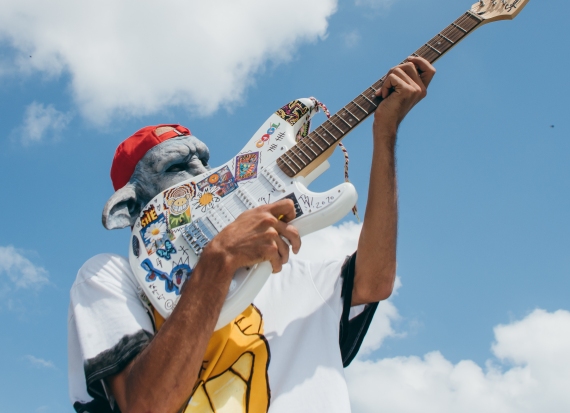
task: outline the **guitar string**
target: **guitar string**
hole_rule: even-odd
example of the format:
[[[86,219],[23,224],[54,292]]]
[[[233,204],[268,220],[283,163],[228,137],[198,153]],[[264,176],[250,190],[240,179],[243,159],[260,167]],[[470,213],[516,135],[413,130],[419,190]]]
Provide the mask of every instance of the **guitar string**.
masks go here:
[[[468,12],[465,13],[444,29],[413,53],[424,57],[431,62],[435,61],[461,40],[481,23],[473,16]],[[362,108],[365,107],[375,109],[376,104],[371,105],[367,105],[365,95],[369,89],[379,89],[385,78],[384,76],[350,102],[338,112],[329,119],[331,125],[340,130],[341,134],[339,137],[326,128],[326,121],[315,130],[315,135],[309,134],[304,140],[303,144],[308,145],[307,141],[315,141],[315,137],[319,136],[318,129],[321,128],[328,132],[335,141],[334,143],[326,142],[329,147],[341,139],[362,121],[352,113],[357,109],[362,112],[367,116],[373,112],[368,112]],[[358,123],[354,125],[345,124],[349,128],[345,131],[342,123],[338,123],[338,120],[343,123],[342,116],[343,109],[357,119]],[[297,168],[281,158],[282,162],[296,174],[305,167]],[[290,155],[291,154],[302,160],[301,154],[299,152],[300,148],[291,147]],[[444,44],[439,49],[435,46],[441,46],[441,40],[438,45],[437,39],[441,35],[448,44]],[[349,106],[352,102],[356,107],[351,110]],[[462,28],[466,33],[460,32]],[[434,54],[432,59],[429,55]],[[306,156],[310,161],[311,157]],[[432,42],[436,42],[434,47]]]
[[[348,107],[352,102],[361,112],[367,112],[361,106],[367,107],[364,95],[369,89],[374,89],[378,90],[385,78],[384,75],[380,80],[376,81],[373,85],[360,94],[346,105],[340,111],[336,113],[316,128],[313,132],[316,132],[314,136],[319,136],[327,145],[331,146],[335,144],[337,140],[343,137],[361,123],[361,120],[352,114]],[[437,34],[425,44],[418,49],[412,54],[425,55],[427,60],[435,61],[441,56],[454,46],[457,42],[461,40],[473,31],[480,23],[479,21],[473,22],[474,17],[467,12],[460,17]],[[248,208],[240,208],[236,203],[232,208],[231,204],[236,195],[235,193],[234,196],[226,200],[221,199],[221,205],[225,207],[227,211],[231,214],[234,219]],[[426,45],[435,40],[439,34],[443,35],[445,40],[449,43],[448,39],[454,43],[448,45],[442,50],[437,49],[442,53],[438,54]],[[261,198],[267,191],[263,185],[243,185],[244,189],[251,186],[254,191],[249,194],[258,205]],[[340,114],[344,110],[357,119],[358,124],[354,125],[345,124],[348,128],[346,132],[340,123],[334,124],[335,120],[340,119],[341,123],[343,121]],[[343,134],[338,138],[323,125],[327,122],[329,122],[334,126]],[[272,168],[276,165],[279,170],[283,170],[278,163],[280,159],[284,165],[293,168],[283,161],[280,156],[265,167],[268,168]],[[326,133],[324,139],[318,132],[319,127],[324,130],[332,137],[335,142],[331,143],[326,139]],[[306,145],[307,145],[305,138],[289,149],[294,155],[301,160],[299,152],[294,153],[294,148],[301,142]],[[430,53],[436,53],[433,60],[427,59]],[[312,133],[306,137],[310,141],[315,140],[311,137]],[[206,210],[202,216],[207,217],[207,210],[208,206],[205,206]],[[309,161],[314,160],[309,155],[305,154]],[[318,155],[325,151],[315,142],[321,151]],[[465,30],[467,32],[462,34],[461,29]],[[367,116],[373,112],[366,113]],[[457,25],[460,29],[453,25]],[[354,107],[352,111],[356,110]],[[294,172],[296,170],[290,169]],[[378,107],[375,103],[374,106]]]

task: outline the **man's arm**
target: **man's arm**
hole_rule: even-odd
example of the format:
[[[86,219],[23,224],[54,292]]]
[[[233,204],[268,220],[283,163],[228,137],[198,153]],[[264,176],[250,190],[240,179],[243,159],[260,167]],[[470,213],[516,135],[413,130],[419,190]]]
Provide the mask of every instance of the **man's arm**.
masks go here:
[[[382,87],[377,93],[383,100],[374,114],[373,135],[374,146],[367,203],[363,226],[359,240],[356,261],[354,286],[352,296],[352,305],[375,302],[388,298],[393,290],[396,268],[397,217],[397,187],[395,163],[395,147],[397,131],[400,123],[413,106],[426,96],[426,90],[435,73],[433,66],[423,58],[409,57],[407,62],[390,70]]]
[[[294,205],[289,199],[245,212],[213,239],[204,250],[190,278],[184,285],[180,300],[173,312],[150,343],[122,372],[106,379],[122,413],[139,413],[143,412],[170,413],[178,412],[189,397],[199,372],[206,349],[226,296],[233,275],[238,268],[252,265],[265,261],[270,261],[274,272],[280,272],[282,264],[288,261],[289,247],[280,236],[287,238],[291,244],[293,252],[297,253],[300,247],[300,239],[297,230],[287,223],[295,217]]]

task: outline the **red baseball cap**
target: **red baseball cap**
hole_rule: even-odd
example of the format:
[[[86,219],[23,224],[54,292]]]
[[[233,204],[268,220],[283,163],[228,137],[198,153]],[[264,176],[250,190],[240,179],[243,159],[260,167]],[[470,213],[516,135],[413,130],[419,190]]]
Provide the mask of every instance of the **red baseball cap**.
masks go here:
[[[125,140],[117,147],[112,164],[110,174],[114,189],[117,190],[125,186],[131,178],[137,164],[151,148],[171,138],[184,135],[191,135],[190,130],[183,126],[175,124],[162,124],[164,125],[148,126],[141,129]]]

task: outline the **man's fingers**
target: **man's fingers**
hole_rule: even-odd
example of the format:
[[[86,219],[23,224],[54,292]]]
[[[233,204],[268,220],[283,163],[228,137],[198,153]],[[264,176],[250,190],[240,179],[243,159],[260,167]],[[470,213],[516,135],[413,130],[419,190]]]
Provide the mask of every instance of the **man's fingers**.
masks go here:
[[[382,85],[381,91],[380,92],[383,99],[385,99],[393,92],[405,86],[407,83],[395,73],[393,72],[388,74],[385,80]]]
[[[299,233],[297,229],[291,225],[284,222],[279,222],[276,227],[279,234],[286,239],[294,253],[297,254],[299,250],[301,245],[301,241]]]
[[[416,67],[412,62],[408,62],[397,67],[405,74],[404,80],[409,80],[409,84],[415,87],[415,86],[419,87],[422,91],[426,88],[421,76]]]
[[[281,236],[276,239],[276,243],[278,248],[279,255],[281,259],[281,263],[284,264],[288,262],[289,256],[289,246],[284,240]]]
[[[288,222],[292,220],[296,217],[296,213],[293,201],[289,199],[283,199],[281,200],[269,205],[269,212],[274,216],[280,220],[286,222]]]
[[[415,65],[426,88],[428,87],[434,76],[436,72],[436,70],[433,65],[423,58],[414,56],[410,56],[407,60]]]

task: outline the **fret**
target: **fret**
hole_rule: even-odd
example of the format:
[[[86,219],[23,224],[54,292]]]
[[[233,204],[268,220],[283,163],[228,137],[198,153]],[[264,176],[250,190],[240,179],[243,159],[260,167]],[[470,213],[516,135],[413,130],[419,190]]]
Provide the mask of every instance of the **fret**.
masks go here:
[[[359,122],[360,122],[360,119],[356,116],[345,106],[345,108],[344,109]]]
[[[425,57],[426,53],[429,52],[429,48],[428,48],[424,45],[423,45],[416,51],[418,56],[421,57]]]
[[[463,23],[469,23],[468,31],[472,30],[475,27],[480,24],[482,20],[477,16],[471,13],[467,12],[464,16],[468,19],[463,19]]]
[[[450,25],[441,33],[445,32],[446,37],[447,37],[454,42],[454,44],[461,40],[466,35],[458,29]]]
[[[289,150],[282,155],[286,156],[289,160],[289,162],[286,162],[290,164],[291,162],[298,168],[299,172],[302,168],[297,165],[296,162],[287,154],[291,151]],[[291,170],[295,173],[298,173],[289,165],[288,165]]]
[[[345,122],[347,121],[343,119],[344,122],[349,124],[353,127],[357,125],[358,123],[357,121],[356,125],[352,123],[354,119],[352,118],[357,118],[349,112],[346,108],[344,108],[344,112],[341,114],[341,118],[344,117],[349,116],[348,122]]]
[[[380,99],[376,94],[377,90],[372,86],[370,86],[364,93],[363,91],[363,95],[371,90],[372,92],[369,96],[372,102],[375,104],[376,108],[378,106],[379,102],[378,103],[374,103],[377,100]]]
[[[362,121],[363,120],[367,117],[369,113],[367,112],[361,107],[353,101],[352,101],[347,105],[344,107],[346,108],[350,107],[351,113],[354,114],[358,115],[358,122]]]
[[[441,54],[435,52],[425,46],[421,46],[423,47],[417,50],[420,52],[420,55],[431,63],[433,63]],[[424,49],[423,52],[419,50]]]
[[[314,159],[310,156],[305,153],[301,148],[299,144],[298,143],[295,147],[309,160],[309,163],[313,161]]]
[[[295,170],[284,161],[280,158],[277,159],[277,164],[280,168],[287,176],[291,177],[295,175],[296,174]],[[291,172],[291,174],[290,174],[283,170],[283,167],[287,167]],[[285,153],[282,155],[284,156],[287,154]]]
[[[352,127],[351,125],[344,121],[341,117],[339,113],[338,113],[334,115],[329,119],[337,128],[338,128],[342,131],[343,135],[348,133],[351,131]],[[340,120],[341,122],[338,121]]]
[[[482,18],[475,14],[470,10],[469,9],[466,13],[471,17],[475,18],[476,19],[480,22],[484,21],[483,20]]]
[[[371,105],[376,106],[377,106],[374,102],[369,99],[363,94],[359,95],[361,96],[368,101]]]
[[[308,167],[310,163],[326,152],[349,133],[353,129],[376,110],[382,98],[375,94],[381,89],[387,76],[383,76],[360,94],[329,119],[324,122],[312,132],[280,156],[277,160],[277,164],[286,175],[292,177]],[[413,53],[410,55],[424,58],[433,63],[485,20],[469,11],[465,13]],[[402,63],[406,63],[409,59],[405,59]]]
[[[321,126],[325,131],[329,133],[329,134],[334,140],[333,144],[337,142],[335,141],[339,139],[332,133],[330,131],[326,126],[329,122],[327,121],[325,121]],[[342,131],[341,132],[342,134]],[[326,137],[326,134],[325,135]]]
[[[324,152],[324,149],[319,145],[315,139],[310,138],[310,134],[309,137],[311,140],[311,142],[316,144],[317,146],[321,151],[322,152]],[[319,134],[315,131],[314,133],[317,135]]]
[[[467,31],[460,26],[454,23],[452,23],[452,25],[460,30],[465,33],[467,33]]]
[[[384,75],[384,76],[374,83],[371,87],[376,90],[381,90],[383,84],[386,78],[386,75]]]
[[[346,133],[341,129],[333,122],[332,121],[332,117],[331,117],[328,122],[329,123],[333,125],[337,130],[341,132],[342,136],[343,135]]]
[[[339,116],[339,119],[343,122],[348,126],[351,128],[353,127],[346,121],[341,117],[343,116]]]
[[[297,146],[293,146],[290,151],[291,153],[292,154],[296,156],[305,166],[305,168],[308,164],[296,153],[294,149],[298,149]]]
[[[304,140],[306,139],[301,139],[303,140],[299,141],[299,144],[302,143],[306,146],[305,147],[309,149],[315,156],[315,158],[318,157],[319,154],[318,154],[312,149],[310,145],[308,145],[306,141]]]
[[[315,132],[327,145],[327,147],[329,147],[336,142],[333,141],[333,143],[328,142],[328,140],[324,138],[321,134],[317,132],[318,128],[315,131]],[[324,136],[326,136],[328,131],[323,127],[324,124],[318,127],[321,128],[325,130]],[[329,134],[330,136],[330,133]]]
[[[442,55],[442,52],[441,52],[434,47],[432,46],[428,43],[426,43],[426,47],[427,46],[434,51],[440,55]]]
[[[375,103],[361,94],[354,99],[355,103],[356,102],[369,114],[373,113],[377,108],[377,104],[373,104]]]
[[[454,42],[442,34],[440,33],[438,33],[438,36],[442,37],[443,39],[447,41],[453,45],[456,43]]]
[[[370,115],[368,114],[370,113],[365,110],[357,103],[353,100],[352,103],[353,103],[360,109],[364,112],[367,114],[365,115]]]

